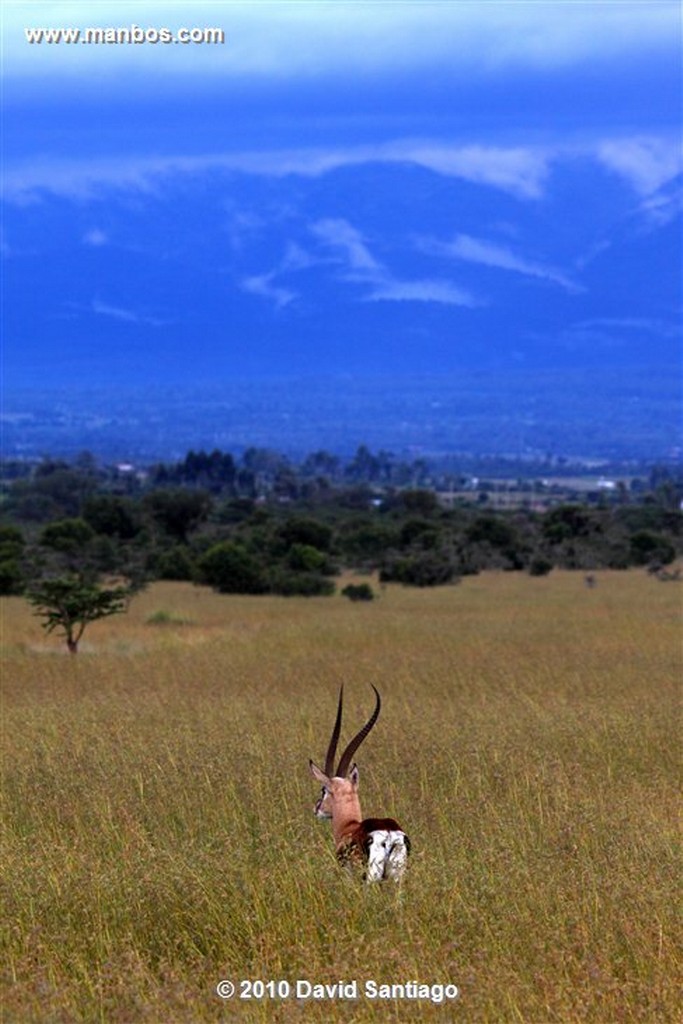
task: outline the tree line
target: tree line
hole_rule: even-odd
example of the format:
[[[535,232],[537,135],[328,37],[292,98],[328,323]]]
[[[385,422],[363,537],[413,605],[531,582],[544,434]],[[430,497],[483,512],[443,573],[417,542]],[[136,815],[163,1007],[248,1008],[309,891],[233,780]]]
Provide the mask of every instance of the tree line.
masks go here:
[[[192,581],[224,593],[324,596],[336,593],[336,577],[344,570],[378,574],[380,581],[422,587],[456,583],[461,577],[492,569],[544,576],[555,567],[583,570],[644,566],[661,579],[678,579],[678,570],[668,568],[681,553],[683,482],[668,471],[653,470],[649,482],[635,481],[589,503],[563,500],[542,511],[526,505],[502,512],[486,507],[486,492],[452,503],[435,489],[420,485],[431,471],[427,463],[403,463],[361,447],[349,463],[320,451],[296,467],[275,452],[249,448],[239,461],[224,452],[190,452],[181,460],[136,472],[132,466],[102,467],[87,453],[71,463],[47,458],[34,467],[13,463],[3,467],[0,530],[0,594],[26,596],[47,632],[57,632],[74,654],[89,622],[125,611],[133,594],[152,580]],[[374,599],[373,587],[367,582],[347,584],[341,593],[355,602]]]
[[[190,452],[178,462],[154,465],[141,474],[128,467],[101,467],[87,454],[71,463],[47,458],[27,472],[4,473],[0,535],[0,591],[5,594],[23,594],[38,581],[76,575],[86,579],[122,577],[138,584],[152,580],[190,580],[224,592],[321,595],[334,593],[336,576],[345,569],[378,574],[382,581],[418,586],[445,584],[489,568],[543,575],[555,567],[582,570],[669,566],[681,552],[681,479],[666,471],[618,493],[618,499],[594,504],[565,500],[542,512],[526,506],[507,511],[491,510],[480,498],[448,507],[435,489],[413,485],[430,471],[421,463],[404,463],[361,447],[349,463],[322,451],[308,457],[297,467],[276,452],[249,448],[239,460],[225,452]]]

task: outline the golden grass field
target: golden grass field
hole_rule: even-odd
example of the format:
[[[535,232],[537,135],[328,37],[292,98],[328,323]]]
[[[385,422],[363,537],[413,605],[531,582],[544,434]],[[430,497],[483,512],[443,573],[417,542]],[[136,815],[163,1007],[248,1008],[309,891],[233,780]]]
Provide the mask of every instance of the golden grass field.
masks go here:
[[[3,863],[5,868],[2,1002],[5,1022],[416,1021],[509,1022],[672,1022],[680,1019],[680,937],[674,932],[679,836],[675,805],[680,747],[680,588],[638,572],[597,574],[598,587],[587,591],[580,574],[554,572],[547,578],[486,574],[453,587],[424,591],[388,587],[373,604],[355,605],[343,599],[232,598],[182,584],[156,584],[137,598],[128,613],[90,626],[76,658],[67,655],[18,598],[3,604]],[[372,681],[385,701],[379,723],[358,754],[364,814],[395,814],[412,837],[413,854],[404,886],[365,888],[336,865],[329,826],[310,813],[317,790],[308,772],[308,758],[323,759],[342,680],[346,685],[346,736],[361,725],[373,707]],[[215,990],[220,979],[355,981],[447,983],[460,987],[457,1001],[274,999],[221,1001]]]

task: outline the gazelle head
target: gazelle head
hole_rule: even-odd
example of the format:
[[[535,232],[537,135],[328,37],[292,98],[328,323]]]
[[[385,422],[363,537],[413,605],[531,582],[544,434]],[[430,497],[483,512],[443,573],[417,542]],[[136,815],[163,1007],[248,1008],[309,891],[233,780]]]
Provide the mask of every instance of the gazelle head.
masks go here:
[[[378,690],[373,686],[376,698],[375,709],[366,723],[348,744],[339,761],[336,772],[334,766],[338,741],[341,728],[343,700],[343,684],[340,689],[337,714],[326,756],[324,771],[319,768],[312,760],[309,762],[312,775],[322,786],[321,794],[314,807],[314,814],[320,818],[332,819],[334,806],[357,800],[359,773],[355,763],[351,763],[354,755],[377,721],[381,707],[381,699]]]

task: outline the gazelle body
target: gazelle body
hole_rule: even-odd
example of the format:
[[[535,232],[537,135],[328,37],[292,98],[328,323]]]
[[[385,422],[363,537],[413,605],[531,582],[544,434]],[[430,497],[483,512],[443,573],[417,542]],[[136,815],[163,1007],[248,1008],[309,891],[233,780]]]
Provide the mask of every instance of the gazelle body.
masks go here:
[[[337,856],[342,864],[362,864],[367,882],[389,879],[400,881],[406,869],[410,845],[408,837],[394,818],[362,818],[358,793],[359,773],[356,764],[351,765],[351,758],[377,721],[381,706],[381,699],[375,687],[376,705],[373,714],[366,724],[347,746],[335,771],[334,764],[342,717],[343,685],[339,697],[337,716],[326,758],[324,771],[310,760],[311,775],[322,785],[322,793],[314,808],[317,817],[331,819]]]

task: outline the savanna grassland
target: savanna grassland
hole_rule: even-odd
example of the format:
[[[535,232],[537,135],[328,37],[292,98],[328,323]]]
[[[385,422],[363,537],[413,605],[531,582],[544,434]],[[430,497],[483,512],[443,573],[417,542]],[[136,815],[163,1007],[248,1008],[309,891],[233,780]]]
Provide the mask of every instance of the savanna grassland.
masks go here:
[[[91,625],[77,657],[62,653],[58,639],[45,637],[22,599],[6,599],[3,608],[3,838],[4,884],[3,1019],[8,1022],[147,1022],[274,1021],[661,1022],[678,1020],[681,974],[675,925],[678,830],[675,804],[679,754],[680,588],[638,572],[597,573],[598,587],[588,591],[580,574],[557,572],[538,580],[516,574],[483,574],[455,586],[422,591],[388,586],[371,605],[331,598],[228,597],[183,584],[156,584],[135,599],[128,614]],[[342,680],[347,696],[345,737],[361,725],[373,707],[372,681],[385,699],[380,721],[358,755],[364,813],[395,814],[411,835],[414,851],[404,886],[364,888],[335,863],[329,826],[311,816],[317,789],[308,773],[308,757],[323,759]],[[222,1002],[214,991],[220,979],[347,981],[453,983],[461,990],[456,1002],[267,1000]]]

